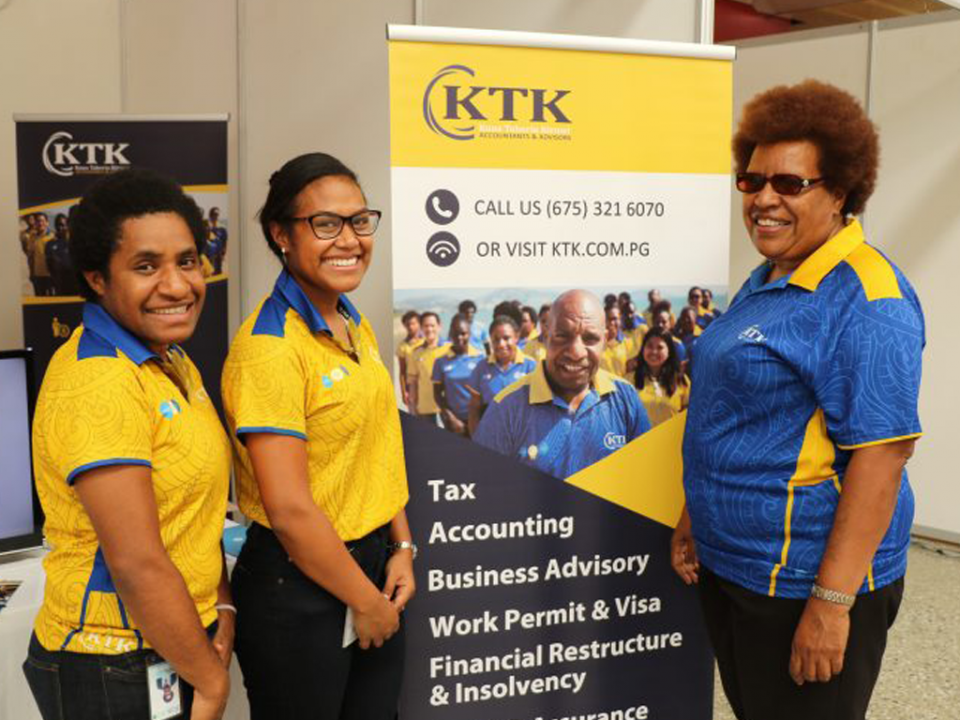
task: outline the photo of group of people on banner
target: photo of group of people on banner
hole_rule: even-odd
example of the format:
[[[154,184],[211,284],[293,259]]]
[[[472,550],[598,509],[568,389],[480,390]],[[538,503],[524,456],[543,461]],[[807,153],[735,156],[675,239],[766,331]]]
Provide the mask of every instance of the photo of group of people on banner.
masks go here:
[[[52,209],[21,211],[19,219],[19,240],[28,271],[29,286],[24,288],[23,296],[48,297],[68,297],[79,296],[79,288],[70,254],[70,234],[68,218],[74,204],[60,205]],[[213,204],[206,210],[203,224],[207,242],[200,258],[204,277],[210,277],[224,273],[228,240],[228,233],[225,220],[221,219],[221,209]],[[195,198],[202,204],[204,193],[198,193]]]
[[[474,296],[486,298],[482,315],[473,299],[454,300],[452,295],[430,305],[431,310],[401,309],[396,320],[397,375],[404,405],[410,414],[562,478],[571,475],[625,445],[645,431],[679,414],[688,406],[694,345],[705,328],[722,313],[710,288],[693,286],[674,303],[654,287],[646,292],[647,304],[638,310],[632,292],[540,291],[536,295],[553,297],[537,307],[516,299],[494,301],[495,292],[477,290]],[[602,438],[612,431],[618,440],[599,444],[593,453],[585,449],[581,429],[566,441],[553,431],[544,439],[545,427],[554,424],[549,412],[520,415],[541,393],[544,403],[563,393],[563,388],[578,389],[578,380],[598,386],[602,396],[607,388],[618,391],[617,409],[591,432]],[[573,359],[574,378],[565,377],[572,343],[582,339],[584,350]],[[587,318],[579,325],[572,317]],[[580,403],[568,407],[574,413]]]

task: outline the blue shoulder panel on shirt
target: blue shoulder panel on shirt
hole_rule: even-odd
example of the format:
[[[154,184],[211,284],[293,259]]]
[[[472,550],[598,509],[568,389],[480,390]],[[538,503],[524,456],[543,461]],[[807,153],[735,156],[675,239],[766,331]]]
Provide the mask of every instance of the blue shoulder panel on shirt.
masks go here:
[[[116,346],[108,342],[95,333],[87,331],[85,327],[78,343],[77,352],[77,359],[82,360],[90,358],[103,357],[117,357],[117,350]]]
[[[285,327],[287,306],[282,303],[272,296],[266,299],[261,308],[256,321],[252,330],[252,335],[270,335],[283,338],[285,334]]]

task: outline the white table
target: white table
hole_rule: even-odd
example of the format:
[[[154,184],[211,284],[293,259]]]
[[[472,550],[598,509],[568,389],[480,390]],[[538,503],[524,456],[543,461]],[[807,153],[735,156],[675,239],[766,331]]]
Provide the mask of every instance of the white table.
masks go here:
[[[45,577],[41,562],[45,551],[31,551],[6,562],[0,557],[0,580],[20,580],[21,584],[5,609],[0,610],[0,720],[41,720],[40,715],[21,669],[27,650],[35,617],[42,603]],[[234,659],[231,668],[231,696],[224,716],[225,720],[249,720],[249,711],[238,662]],[[232,568],[232,558],[228,557],[228,565]]]

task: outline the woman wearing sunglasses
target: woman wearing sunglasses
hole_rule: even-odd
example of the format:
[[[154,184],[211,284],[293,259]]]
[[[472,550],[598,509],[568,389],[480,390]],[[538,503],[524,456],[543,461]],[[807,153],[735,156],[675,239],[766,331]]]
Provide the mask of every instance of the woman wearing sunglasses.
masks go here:
[[[404,650],[400,614],[414,593],[413,561],[415,553],[404,510],[408,496],[398,414],[389,374],[381,360],[372,328],[344,294],[357,288],[370,264],[380,213],[370,208],[353,172],[332,156],[314,153],[296,157],[271,176],[269,193],[259,217],[266,242],[284,265],[273,289],[239,330],[224,368],[223,397],[236,452],[239,506],[252,523],[232,578],[238,614],[237,649],[253,718],[392,719],[396,713]]]
[[[688,583],[696,582],[727,697],[739,719],[828,717],[836,720],[863,719],[881,664],[886,638],[902,596],[914,500],[904,467],[921,432],[917,409],[924,331],[921,307],[913,288],[895,265],[866,241],[857,216],[873,191],[878,161],[877,131],[853,97],[831,86],[808,80],[796,86],[771,88],[748,103],[733,143],[745,223],[752,242],[766,260],[751,274],[728,308],[698,340],[683,454],[687,505],[672,541],[673,568]]]

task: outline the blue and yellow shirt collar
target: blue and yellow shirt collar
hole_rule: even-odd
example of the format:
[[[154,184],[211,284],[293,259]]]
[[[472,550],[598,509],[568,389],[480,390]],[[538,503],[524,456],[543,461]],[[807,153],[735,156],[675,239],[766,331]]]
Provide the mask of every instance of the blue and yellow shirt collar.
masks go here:
[[[328,325],[293,277],[284,269],[279,276],[275,284],[272,296],[281,303],[295,310],[313,332],[324,332],[329,335],[334,335]],[[340,313],[352,320],[358,327],[362,319],[360,314],[346,296],[341,294],[338,299],[337,308]]]
[[[545,361],[541,361],[530,375],[529,388],[529,405],[553,402],[555,397],[547,379],[545,369]],[[599,368],[591,384],[592,389],[602,396],[614,391],[615,387],[610,375]]]
[[[838,233],[828,240],[814,252],[789,276],[771,284],[774,287],[780,287],[790,284],[814,292],[825,277],[861,245],[865,240],[862,227],[858,220],[853,219]],[[757,290],[764,286],[770,270],[770,263],[764,262],[751,273],[749,284],[750,290]]]
[[[515,349],[514,357],[511,361],[510,368],[518,364],[522,364],[528,357],[518,345]],[[498,366],[498,364],[494,353],[491,349],[491,352],[487,354],[485,360],[492,366]]]
[[[78,349],[78,360],[93,357],[117,357],[117,349],[139,366],[150,359],[160,359],[158,355],[146,347],[142,341],[117,322],[103,307],[96,303],[86,302],[83,308],[83,321],[84,331]],[[182,356],[184,351],[176,346],[170,346]]]

